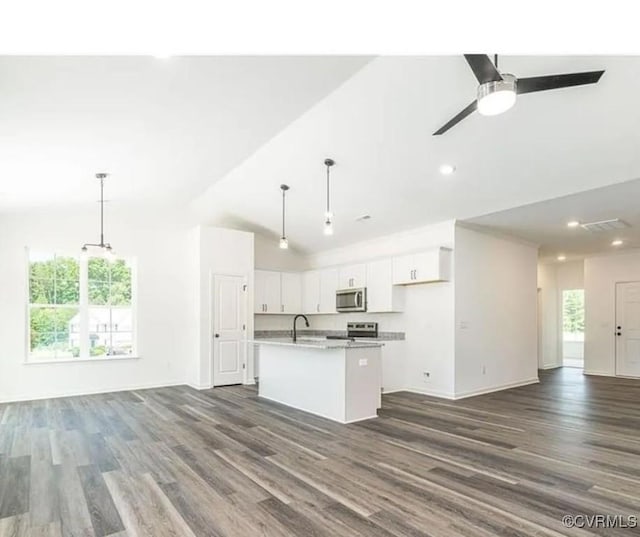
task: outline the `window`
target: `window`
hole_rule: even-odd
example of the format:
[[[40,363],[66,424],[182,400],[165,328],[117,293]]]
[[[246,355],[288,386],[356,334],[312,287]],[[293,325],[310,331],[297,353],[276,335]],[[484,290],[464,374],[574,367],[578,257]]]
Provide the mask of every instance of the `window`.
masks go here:
[[[132,262],[122,259],[111,261],[98,257],[84,258],[40,253],[29,251],[29,357],[35,360],[86,358],[97,356],[125,356],[134,354],[135,344]]]

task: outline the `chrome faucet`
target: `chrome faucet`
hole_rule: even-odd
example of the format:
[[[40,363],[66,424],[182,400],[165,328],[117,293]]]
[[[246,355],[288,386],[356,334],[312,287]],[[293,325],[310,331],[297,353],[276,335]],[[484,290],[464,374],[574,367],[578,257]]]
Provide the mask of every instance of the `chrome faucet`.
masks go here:
[[[297,332],[296,323],[298,319],[300,317],[304,319],[307,329],[309,326],[309,322],[306,316],[302,314],[299,314],[294,317],[293,322],[293,342],[295,343],[297,340]]]

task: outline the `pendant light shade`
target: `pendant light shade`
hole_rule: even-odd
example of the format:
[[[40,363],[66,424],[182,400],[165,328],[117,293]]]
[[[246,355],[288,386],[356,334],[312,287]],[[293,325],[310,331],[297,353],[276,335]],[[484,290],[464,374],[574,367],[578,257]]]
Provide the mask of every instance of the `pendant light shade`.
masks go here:
[[[98,173],[94,176],[100,181],[100,239],[99,243],[85,243],[80,250],[83,257],[87,256],[90,247],[93,247],[101,249],[103,255],[107,260],[112,261],[115,257],[112,246],[104,240],[104,183],[108,173]]]
[[[288,239],[286,238],[285,221],[286,213],[285,211],[286,207],[285,205],[286,193],[289,189],[289,186],[285,184],[281,184],[280,188],[282,192],[282,234],[279,241],[279,247],[282,249],[288,249]]]
[[[324,235],[328,236],[333,235],[333,214],[331,210],[330,203],[330,169],[336,162],[332,159],[328,158],[323,161],[326,167],[326,206],[324,228]]]

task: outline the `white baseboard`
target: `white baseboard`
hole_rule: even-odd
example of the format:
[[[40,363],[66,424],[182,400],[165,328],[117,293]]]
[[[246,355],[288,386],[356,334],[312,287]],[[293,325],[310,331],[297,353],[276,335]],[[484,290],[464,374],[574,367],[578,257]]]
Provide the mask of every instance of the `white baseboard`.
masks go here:
[[[213,388],[213,385],[198,385],[193,383],[187,382],[186,385],[196,390],[200,390],[199,391],[211,389]]]
[[[609,372],[597,371],[584,369],[583,372],[586,375],[594,376],[598,376],[615,377],[615,373]]]
[[[454,394],[449,392],[443,392],[436,390],[430,390],[411,388],[396,390],[401,391],[434,397],[452,400],[455,399]]]
[[[138,384],[113,388],[107,388],[95,390],[82,390],[70,391],[62,393],[54,392],[48,392],[43,394],[25,395],[21,395],[7,399],[0,399],[0,403],[12,403],[16,402],[73,397],[130,391],[142,390],[178,386],[185,386],[184,380],[176,381],[163,383]]]
[[[460,393],[456,393],[454,398],[456,400],[495,392],[524,386],[539,383],[539,377],[528,379],[500,385],[495,385],[487,388],[483,388]]]
[[[538,368],[538,369],[543,370],[555,369],[563,367],[561,364],[549,364],[547,365],[543,365],[543,366]]]

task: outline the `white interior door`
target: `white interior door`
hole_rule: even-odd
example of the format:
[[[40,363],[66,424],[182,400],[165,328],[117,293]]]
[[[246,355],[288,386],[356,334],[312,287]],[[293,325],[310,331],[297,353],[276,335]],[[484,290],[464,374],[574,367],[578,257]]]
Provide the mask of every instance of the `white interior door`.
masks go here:
[[[616,283],[616,374],[624,376],[640,377],[640,282]]]
[[[243,378],[246,349],[246,315],[245,292],[245,278],[240,276],[233,276],[213,275],[213,386],[219,386],[243,383]]]

